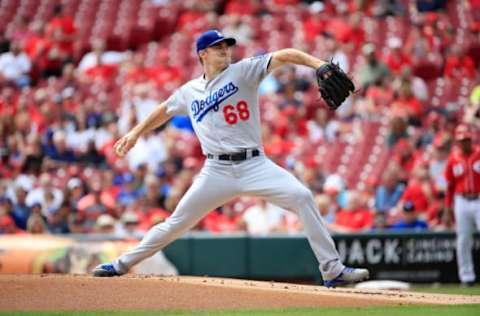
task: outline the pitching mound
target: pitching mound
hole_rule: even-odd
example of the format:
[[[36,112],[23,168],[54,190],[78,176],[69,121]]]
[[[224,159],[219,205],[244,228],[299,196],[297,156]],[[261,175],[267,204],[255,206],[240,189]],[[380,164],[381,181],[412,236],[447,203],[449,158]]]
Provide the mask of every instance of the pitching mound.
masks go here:
[[[366,290],[342,289],[327,289],[323,287],[282,283],[199,277],[150,277],[131,275],[113,278],[95,278],[83,275],[0,275],[0,311],[41,310],[59,311],[114,310],[150,310],[173,309],[201,310],[216,309],[247,309],[305,307],[357,307],[420,304],[480,304],[480,296],[466,296]]]

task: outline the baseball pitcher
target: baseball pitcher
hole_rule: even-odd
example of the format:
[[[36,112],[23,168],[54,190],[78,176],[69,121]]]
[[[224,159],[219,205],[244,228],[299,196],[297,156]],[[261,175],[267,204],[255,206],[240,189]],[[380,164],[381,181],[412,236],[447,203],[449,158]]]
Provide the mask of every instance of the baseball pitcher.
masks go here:
[[[315,69],[321,95],[332,110],[338,108],[354,89],[354,84],[338,66],[320,60],[296,49],[284,49],[271,53],[242,60],[231,65],[231,48],[236,42],[234,38],[226,38],[217,30],[209,30],[197,38],[196,48],[204,73],[199,77],[188,82],[179,88],[164,102],[159,105],[149,116],[116,142],[114,147],[117,154],[123,156],[132,148],[140,137],[168,121],[173,115],[188,114],[207,160],[199,174],[172,214],[166,221],[151,228],[140,243],[133,249],[120,256],[111,263],[98,265],[92,272],[94,276],[116,276],[124,274],[134,265],[157,252],[191,228],[208,212],[224,204],[233,198],[242,195],[256,196],[298,214],[303,224],[307,238],[319,263],[320,271],[327,287],[362,281],[370,276],[368,270],[345,267],[339,259],[339,255],[316,206],[312,193],[291,174],[275,164],[264,155],[261,137],[261,128],[257,88],[268,73],[279,67],[289,64],[303,65]]]

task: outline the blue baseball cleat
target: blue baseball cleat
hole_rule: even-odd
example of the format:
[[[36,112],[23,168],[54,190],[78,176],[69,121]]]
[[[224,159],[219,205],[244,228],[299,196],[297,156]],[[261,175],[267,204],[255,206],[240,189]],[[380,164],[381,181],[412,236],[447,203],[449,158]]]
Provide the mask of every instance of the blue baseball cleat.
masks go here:
[[[369,271],[366,269],[355,268],[345,267],[341,274],[335,278],[331,280],[325,280],[323,285],[329,288],[333,288],[337,286],[347,285],[348,284],[360,282],[369,279]]]
[[[113,265],[114,264],[108,263],[104,263],[106,264],[101,264],[96,267],[92,270],[92,275],[95,277],[107,277],[120,276],[119,272],[118,274]]]

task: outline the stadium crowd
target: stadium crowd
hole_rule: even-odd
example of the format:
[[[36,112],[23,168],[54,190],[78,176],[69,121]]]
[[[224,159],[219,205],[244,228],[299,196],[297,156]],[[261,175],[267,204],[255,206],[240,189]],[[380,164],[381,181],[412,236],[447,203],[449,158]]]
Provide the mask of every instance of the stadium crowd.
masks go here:
[[[91,33],[85,40],[85,25],[74,11],[73,1],[48,2],[48,12],[43,19],[19,13],[0,33],[0,234],[47,233],[109,233],[121,236],[141,234],[170,215],[201,167],[204,159],[188,118],[178,117],[139,141],[125,159],[113,154],[113,142],[145,117],[180,84],[201,74],[193,46],[195,36],[203,30],[215,27],[236,38],[235,59],[292,46],[327,60],[332,59],[353,75],[359,90],[334,114],[322,105],[311,69],[286,67],[268,76],[259,87],[265,152],[277,163],[289,169],[314,192],[319,209],[333,232],[353,232],[392,229],[449,229],[442,220],[446,183],[443,170],[455,140],[453,130],[460,124],[467,124],[479,137],[480,117],[480,2],[476,0],[462,1],[381,0],[309,1],[290,0],[250,1],[128,1],[155,15],[149,34],[135,30],[129,38]],[[246,231],[252,234],[302,231],[297,216],[263,201],[240,197],[207,215],[194,229],[219,233]],[[360,146],[369,150],[354,153]]]

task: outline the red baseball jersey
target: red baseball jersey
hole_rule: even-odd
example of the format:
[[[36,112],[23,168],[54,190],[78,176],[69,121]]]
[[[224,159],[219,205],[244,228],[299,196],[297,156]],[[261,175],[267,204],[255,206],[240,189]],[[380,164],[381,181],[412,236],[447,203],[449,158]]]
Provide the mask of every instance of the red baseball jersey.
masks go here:
[[[464,155],[458,147],[453,149],[448,159],[445,169],[445,177],[448,184],[445,202],[446,202],[446,206],[451,207],[454,194],[480,194],[480,148],[475,146],[474,146],[471,153],[468,155]]]

